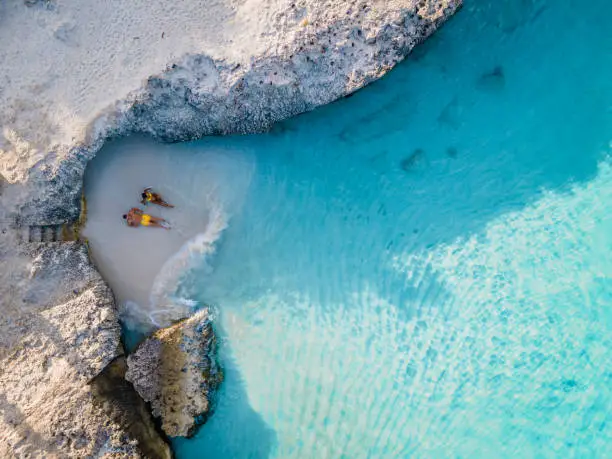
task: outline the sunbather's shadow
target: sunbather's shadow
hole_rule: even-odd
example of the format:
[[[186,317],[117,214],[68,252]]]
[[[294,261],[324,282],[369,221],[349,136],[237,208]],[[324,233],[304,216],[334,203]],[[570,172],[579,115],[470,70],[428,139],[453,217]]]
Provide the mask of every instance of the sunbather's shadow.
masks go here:
[[[192,439],[187,440],[183,439],[175,440],[173,445],[177,458],[188,457],[224,458],[267,459],[276,441],[276,433],[250,405],[244,382],[237,366],[227,349],[223,349],[220,353],[225,378],[218,394],[218,399],[215,412]]]

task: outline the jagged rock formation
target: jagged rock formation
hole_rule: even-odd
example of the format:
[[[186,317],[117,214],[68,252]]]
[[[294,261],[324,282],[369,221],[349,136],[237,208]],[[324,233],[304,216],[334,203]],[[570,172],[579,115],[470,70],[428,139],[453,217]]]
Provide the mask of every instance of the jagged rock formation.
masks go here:
[[[128,368],[126,379],[132,383],[143,399],[151,403],[154,416],[161,417],[163,431],[170,436],[191,436],[196,430],[198,426],[204,423],[212,411],[214,393],[224,377],[216,362],[216,343],[208,310],[201,310],[189,318],[156,332],[139,346],[135,352],[128,357]]]
[[[4,232],[0,241],[1,279],[0,307],[0,457],[41,457],[42,452],[47,457],[141,457],[145,440],[149,449],[154,442],[149,437],[142,439],[131,435],[122,419],[110,416],[108,408],[118,404],[101,403],[88,383],[122,352],[119,326],[112,293],[89,262],[86,248],[81,243],[31,244],[17,248],[10,232]],[[157,436],[156,449],[160,458],[171,457],[167,445]],[[153,425],[146,412],[141,412],[137,423]],[[134,392],[132,404],[145,403]]]

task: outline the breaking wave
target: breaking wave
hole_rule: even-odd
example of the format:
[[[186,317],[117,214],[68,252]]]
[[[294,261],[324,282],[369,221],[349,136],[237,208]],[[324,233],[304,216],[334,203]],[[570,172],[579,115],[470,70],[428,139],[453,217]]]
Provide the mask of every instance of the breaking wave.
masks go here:
[[[220,205],[213,205],[210,211],[208,224],[204,232],[199,233],[190,239],[173,255],[166,261],[155,278],[149,298],[149,304],[145,307],[133,301],[127,301],[122,304],[120,313],[122,321],[129,329],[138,330],[146,334],[154,329],[168,326],[175,321],[187,317],[200,308],[201,304],[193,299],[177,296],[175,292],[182,276],[193,268],[197,267],[205,272],[212,272],[212,267],[209,261],[216,251],[217,244],[228,224],[228,219],[227,215]]]
[[[205,231],[196,235],[184,244],[178,252],[168,259],[154,280],[150,298],[149,320],[155,327],[165,327],[174,321],[190,315],[199,306],[195,300],[177,297],[174,293],[181,277],[196,266],[206,272],[212,272],[212,267],[209,262],[211,257],[216,253],[217,244],[228,224],[228,217],[220,205],[215,205],[211,208],[209,222]]]

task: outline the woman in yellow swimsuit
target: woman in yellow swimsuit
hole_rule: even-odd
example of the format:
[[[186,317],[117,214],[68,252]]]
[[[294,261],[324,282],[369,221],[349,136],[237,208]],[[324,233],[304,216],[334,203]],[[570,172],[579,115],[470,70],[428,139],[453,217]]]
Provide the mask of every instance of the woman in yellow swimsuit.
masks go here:
[[[164,219],[159,217],[155,217],[148,214],[143,213],[141,209],[136,208],[132,208],[128,213],[123,215],[123,219],[127,221],[128,226],[137,227],[142,225],[143,226],[160,227],[158,228],[170,229],[168,222]]]
[[[149,187],[145,188],[141,194],[141,203],[145,206],[148,202],[159,205],[163,207],[173,208],[174,206],[164,201],[160,194],[150,191],[153,189]]]

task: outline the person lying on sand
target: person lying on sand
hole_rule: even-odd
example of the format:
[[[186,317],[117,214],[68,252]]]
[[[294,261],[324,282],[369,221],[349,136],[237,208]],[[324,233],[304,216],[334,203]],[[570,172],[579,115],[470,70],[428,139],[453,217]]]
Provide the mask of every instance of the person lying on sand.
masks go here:
[[[174,206],[164,201],[160,194],[150,191],[153,189],[150,187],[144,189],[143,193],[141,195],[141,204],[145,205],[150,202],[161,206],[169,208],[173,208]]]
[[[134,227],[143,226],[160,227],[158,228],[170,229],[168,222],[163,219],[163,218],[151,216],[151,215],[143,213],[141,209],[136,208],[132,208],[128,213],[123,215],[123,219],[127,221],[128,226]]]

